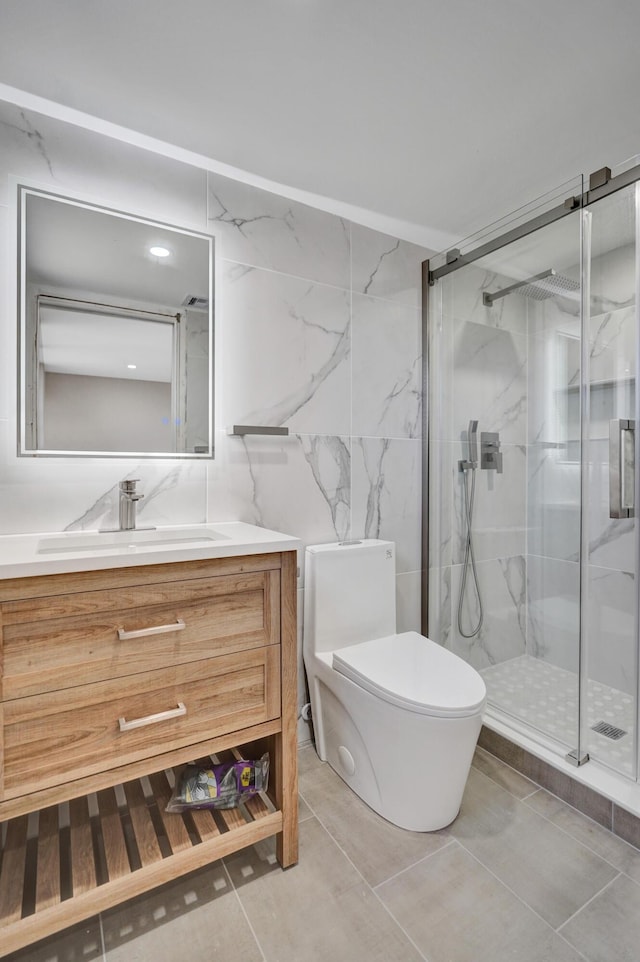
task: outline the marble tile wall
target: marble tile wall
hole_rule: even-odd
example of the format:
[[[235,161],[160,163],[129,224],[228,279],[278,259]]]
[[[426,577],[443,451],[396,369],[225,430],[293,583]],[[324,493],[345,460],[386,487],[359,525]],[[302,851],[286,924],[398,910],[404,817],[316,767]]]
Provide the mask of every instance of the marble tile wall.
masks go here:
[[[501,300],[489,308],[483,305],[482,292],[496,290],[508,283],[500,275],[470,265],[442,279],[434,290],[436,311],[442,312],[438,331],[432,329],[431,362],[442,377],[432,380],[430,395],[430,503],[438,506],[430,531],[430,632],[479,669],[523,653],[526,647],[526,500],[523,496],[526,481],[527,405],[527,317],[521,299]],[[473,503],[473,545],[484,612],[482,628],[472,639],[463,636],[478,619],[479,609],[472,574],[468,571],[459,631],[458,606],[464,567],[467,528],[465,497],[470,504],[474,474],[460,472],[458,461],[467,458],[467,426],[470,420],[478,420],[478,444],[482,432],[499,432],[504,471],[476,470]]]
[[[421,433],[421,263],[430,252],[305,205],[4,103],[0,105],[0,258],[5,296],[0,322],[0,533],[92,528],[114,522],[117,512],[117,484],[123,476],[139,476],[145,497],[140,506],[140,521],[150,524],[243,520],[291,533],[307,544],[363,536],[396,540],[398,625],[407,631],[420,625]],[[216,235],[217,424],[215,461],[23,458],[15,456],[15,221],[12,176],[114,207]],[[226,430],[234,423],[285,425],[291,430],[287,438],[229,437]],[[302,619],[304,584],[300,578],[299,613]],[[300,699],[305,700],[303,673],[300,669]]]

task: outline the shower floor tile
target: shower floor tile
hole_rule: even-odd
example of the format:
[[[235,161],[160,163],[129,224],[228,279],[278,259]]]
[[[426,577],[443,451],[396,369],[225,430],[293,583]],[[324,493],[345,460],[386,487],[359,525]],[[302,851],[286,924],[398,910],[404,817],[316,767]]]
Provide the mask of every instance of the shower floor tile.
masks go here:
[[[487,689],[489,705],[572,749],[576,748],[578,717],[578,675],[527,654],[481,670]],[[589,679],[587,683],[587,750],[595,759],[624,774],[633,774],[634,740],[634,698],[630,695]],[[627,733],[616,741],[591,729],[601,721]]]

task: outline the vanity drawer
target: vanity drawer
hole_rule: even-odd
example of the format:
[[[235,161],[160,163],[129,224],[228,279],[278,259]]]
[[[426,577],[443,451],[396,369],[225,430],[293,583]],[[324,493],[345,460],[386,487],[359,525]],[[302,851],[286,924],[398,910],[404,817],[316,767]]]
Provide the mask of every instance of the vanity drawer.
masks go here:
[[[147,585],[134,589],[86,592],[71,596],[3,606],[3,657],[2,697],[11,699],[119,677],[277,643],[280,630],[280,572],[275,570],[240,575],[201,579],[168,585]],[[69,609],[77,613],[70,617],[62,617],[62,612]]]
[[[170,748],[186,747],[278,717],[280,713],[280,645],[266,647],[125,677],[115,681],[102,682],[4,702],[4,795],[7,799],[156,755]]]

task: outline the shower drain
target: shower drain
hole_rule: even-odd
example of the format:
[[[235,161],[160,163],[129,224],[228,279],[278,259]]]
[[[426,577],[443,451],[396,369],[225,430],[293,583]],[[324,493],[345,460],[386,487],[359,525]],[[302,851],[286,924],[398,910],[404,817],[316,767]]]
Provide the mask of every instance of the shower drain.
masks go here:
[[[601,721],[592,727],[593,731],[603,735],[608,738],[616,740],[621,738],[628,733],[624,730],[609,724],[604,721]]]

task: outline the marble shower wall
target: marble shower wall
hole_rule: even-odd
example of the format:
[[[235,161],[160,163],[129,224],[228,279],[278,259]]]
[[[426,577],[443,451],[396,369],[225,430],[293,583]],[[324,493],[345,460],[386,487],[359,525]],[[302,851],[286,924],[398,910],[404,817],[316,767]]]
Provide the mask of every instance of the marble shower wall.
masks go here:
[[[430,633],[479,669],[526,652],[526,497],[527,391],[527,326],[526,305],[514,298],[497,301],[492,307],[483,306],[482,295],[510,282],[496,274],[470,265],[443,278],[434,289],[436,314],[441,310],[439,330],[432,329],[430,345],[432,369],[441,373],[439,380],[432,379],[430,394],[430,504],[440,506],[430,528]],[[469,420],[478,420],[478,443],[482,431],[499,432],[503,459],[503,473],[478,469],[475,473],[473,524],[474,550],[485,618],[479,635],[467,640],[459,629],[458,612],[465,553],[466,523],[464,493],[465,475],[459,470],[458,461],[467,458],[466,432]],[[461,613],[462,630],[467,632],[478,616],[479,610],[472,577],[469,572]],[[468,498],[474,478],[467,472]]]
[[[146,498],[140,504],[140,522],[150,524],[243,520],[295,534],[304,544],[362,537],[385,537],[397,542],[398,625],[404,630],[420,625],[421,435],[421,263],[430,252],[316,209],[3,102],[0,108],[0,257],[6,294],[0,319],[0,533],[105,527],[117,518],[117,485],[124,476],[138,476]],[[18,459],[15,454],[16,385],[15,256],[12,176],[151,218],[216,235],[217,428],[215,461],[204,461],[65,458]],[[289,438],[229,437],[226,431],[234,422],[289,426]],[[302,618],[304,584],[300,577],[299,613]],[[301,671],[300,698],[305,698]]]

